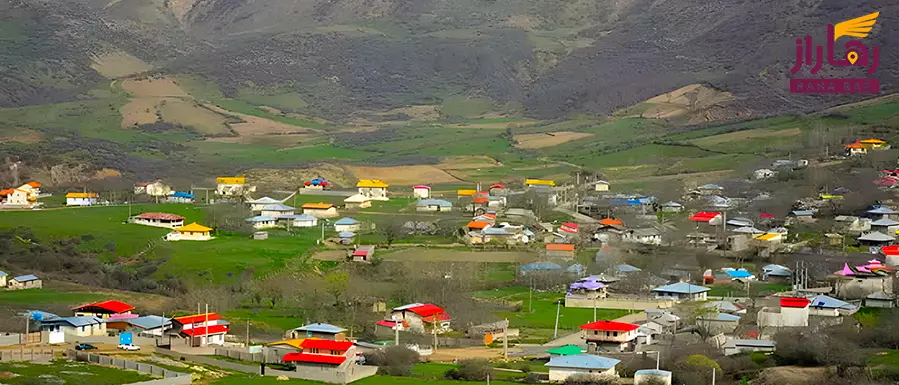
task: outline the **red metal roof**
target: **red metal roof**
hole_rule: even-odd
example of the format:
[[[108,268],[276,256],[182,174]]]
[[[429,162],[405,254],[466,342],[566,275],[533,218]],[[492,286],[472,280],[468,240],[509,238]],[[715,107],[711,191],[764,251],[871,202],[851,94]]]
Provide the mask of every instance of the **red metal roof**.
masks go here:
[[[361,256],[363,257],[368,255],[368,250],[363,250],[359,249],[361,250],[357,250],[351,255],[355,257],[357,256]]]
[[[472,199],[473,204],[474,203],[488,203],[489,201],[489,199],[485,197],[479,196],[477,196]]]
[[[212,325],[208,327],[199,327],[183,330],[182,329],[182,333],[186,334],[192,337],[202,336],[210,334],[227,333],[228,331],[228,325]]]
[[[764,218],[775,218],[775,215],[770,213],[761,213],[760,212],[759,217]]]
[[[447,321],[451,320],[451,317],[446,313],[441,313],[434,315],[421,318],[425,322],[436,322]]]
[[[351,341],[339,341],[319,339],[305,339],[301,344],[302,349],[323,349],[337,351],[346,351],[351,348],[355,344]]]
[[[722,214],[719,212],[706,212],[702,211],[704,212],[699,212],[690,217],[689,220],[693,221],[702,222],[708,222]]]
[[[105,301],[87,304],[76,307],[71,310],[78,311],[91,311],[96,312],[96,310],[103,310],[107,312],[114,313],[121,313],[135,309],[134,306],[128,304],[120,301],[114,300]]]
[[[412,187],[414,188],[412,189],[425,189],[429,190],[432,189],[428,186],[422,185],[417,185]]]
[[[601,321],[592,322],[581,326],[580,329],[585,330],[613,331],[623,332],[627,332],[635,330],[640,326],[633,324],[613,321],[603,320],[599,320]]]
[[[396,324],[396,321],[388,320],[380,320],[376,322],[376,325],[393,328]],[[409,326],[408,325],[404,320],[401,324],[405,327]]]
[[[318,363],[337,365],[342,364],[347,358],[346,356],[338,355],[327,355],[291,352],[286,354],[282,359],[283,362],[295,362]]]
[[[576,247],[572,244],[546,244],[545,246],[546,250],[551,251],[574,251]]]
[[[797,308],[804,308],[808,306],[811,301],[806,298],[786,297],[780,299],[780,307]]]
[[[505,189],[505,186],[502,184],[496,183],[498,184],[494,184],[487,190],[491,190],[497,188],[501,189]]]
[[[199,314],[195,315],[174,318],[174,322],[175,321],[183,325],[186,324],[190,324],[203,322],[207,319],[205,314]],[[216,313],[208,313],[208,321],[219,320],[223,318]]]
[[[441,313],[446,313],[446,311],[440,307],[436,305],[432,304],[423,304],[423,305],[405,309],[412,312],[422,317],[426,317]]]
[[[483,229],[491,225],[490,224],[490,223],[485,222],[481,222],[473,221],[467,224],[468,229]]]
[[[162,220],[178,221],[179,220],[183,221],[185,218],[179,215],[167,213],[151,212],[147,212],[149,213],[144,213],[137,216],[137,218],[143,219]]]
[[[892,246],[882,246],[880,250],[884,255],[891,256],[899,256],[899,246],[894,245]]]

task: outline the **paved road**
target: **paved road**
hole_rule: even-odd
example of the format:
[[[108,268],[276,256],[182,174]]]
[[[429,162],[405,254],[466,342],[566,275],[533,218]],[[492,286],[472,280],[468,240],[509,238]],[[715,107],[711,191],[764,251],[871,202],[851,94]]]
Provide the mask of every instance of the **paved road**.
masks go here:
[[[576,219],[580,223],[598,223],[598,220],[582,214],[576,212],[566,208],[561,207],[557,207],[552,210],[564,213],[569,215]]]

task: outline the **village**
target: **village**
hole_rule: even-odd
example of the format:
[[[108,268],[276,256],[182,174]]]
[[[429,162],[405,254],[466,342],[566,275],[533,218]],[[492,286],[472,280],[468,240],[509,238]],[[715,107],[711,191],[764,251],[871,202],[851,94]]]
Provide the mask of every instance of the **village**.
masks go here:
[[[511,278],[462,293],[468,302],[494,306],[478,323],[456,299],[444,304],[412,288],[407,301],[374,296],[358,303],[371,319],[360,331],[355,320],[296,317],[278,339],[253,337],[248,319],[235,320],[207,300],[169,314],[153,312],[112,297],[80,303],[63,314],[30,304],[21,327],[0,331],[0,362],[44,360],[61,355],[70,360],[143,372],[160,384],[189,384],[194,378],[165,363],[184,362],[288,382],[304,380],[338,384],[371,381],[392,372],[394,362],[413,356],[405,375],[416,368],[442,368],[440,378],[463,381],[583,384],[667,384],[742,383],[749,377],[722,362],[773,362],[778,354],[797,354],[778,343],[788,336],[821,334],[838,326],[869,327],[895,307],[899,258],[899,206],[893,191],[899,184],[899,169],[876,170],[876,178],[863,184],[831,186],[786,203],[764,187],[772,181],[817,167],[807,160],[778,159],[737,182],[710,180],[659,194],[616,190],[616,182],[588,172],[570,179],[516,178],[452,189],[434,185],[393,186],[390,180],[359,179],[354,186],[341,186],[324,178],[309,179],[292,191],[273,191],[244,176],[217,177],[214,186],[169,186],[162,180],[135,183],[127,198],[88,190],[44,193],[38,180],[0,191],[0,216],[72,213],[73,217],[109,206],[128,211],[128,218],[106,218],[105,226],[159,228],[147,246],[197,244],[213,247],[219,242],[259,245],[297,237],[309,241],[312,259],[363,271],[385,263],[423,260],[425,254],[445,256],[440,262],[508,264]],[[50,282],[40,270],[0,272],[0,296],[45,291]],[[850,162],[890,148],[886,141],[869,137],[846,145],[841,161]],[[222,212],[194,221],[184,212],[202,207],[244,215],[225,225]],[[878,197],[844,210],[842,203],[872,197],[875,190]],[[459,273],[439,271],[432,279],[450,281]],[[685,357],[677,356],[684,345],[699,349]],[[514,252],[513,259],[491,260]]]

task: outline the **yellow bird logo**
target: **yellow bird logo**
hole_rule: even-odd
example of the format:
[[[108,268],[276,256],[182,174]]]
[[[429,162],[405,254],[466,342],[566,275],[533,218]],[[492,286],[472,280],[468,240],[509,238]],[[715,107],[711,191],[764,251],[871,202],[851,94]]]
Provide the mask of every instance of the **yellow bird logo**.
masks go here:
[[[835,25],[834,30],[834,42],[841,36],[847,36],[859,38],[863,38],[867,37],[877,19],[879,12],[875,12],[857,18],[841,22]]]

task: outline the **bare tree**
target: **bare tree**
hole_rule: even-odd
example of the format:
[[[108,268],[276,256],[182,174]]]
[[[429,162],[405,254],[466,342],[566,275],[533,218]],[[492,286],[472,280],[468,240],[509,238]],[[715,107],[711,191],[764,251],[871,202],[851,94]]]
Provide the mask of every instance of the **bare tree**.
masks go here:
[[[376,229],[377,233],[383,236],[388,249],[389,249],[396,240],[405,236],[404,221],[399,218],[394,217],[378,223]]]

